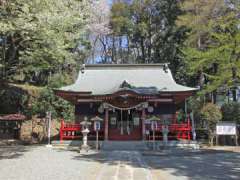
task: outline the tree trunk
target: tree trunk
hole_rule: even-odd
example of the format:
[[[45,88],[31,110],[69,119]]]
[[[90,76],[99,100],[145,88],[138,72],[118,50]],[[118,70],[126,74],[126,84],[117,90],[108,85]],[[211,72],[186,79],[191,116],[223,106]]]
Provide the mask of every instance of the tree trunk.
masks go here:
[[[200,51],[201,47],[201,35],[199,35],[198,40],[198,48]]]
[[[115,38],[113,34],[112,41],[112,62],[116,63],[115,62]]]
[[[103,46],[103,60],[105,64],[107,61],[107,45],[104,40],[104,36],[102,40],[102,38],[99,38],[99,39]]]
[[[145,38],[141,37],[141,47],[142,59],[142,63],[145,63],[146,61],[145,48],[144,43],[144,39]]]
[[[127,36],[127,62],[129,62],[130,52],[130,42],[128,34]]]
[[[213,144],[214,136],[212,132],[209,132],[209,145],[212,146],[213,146]]]
[[[122,64],[124,60],[123,59],[122,43],[122,37],[119,37],[119,50],[121,62]]]
[[[97,36],[93,43],[92,52],[91,56],[92,54],[92,63],[94,63],[95,59],[95,50],[96,44],[98,40],[98,36]]]

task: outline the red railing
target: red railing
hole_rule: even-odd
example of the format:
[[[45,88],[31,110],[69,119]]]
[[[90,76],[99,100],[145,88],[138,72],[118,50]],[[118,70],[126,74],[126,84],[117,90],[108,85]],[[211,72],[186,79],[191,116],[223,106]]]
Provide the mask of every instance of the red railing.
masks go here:
[[[192,129],[189,116],[186,123],[176,124],[178,123],[170,124],[168,127],[169,132],[169,136],[167,137],[174,139],[186,139],[190,140],[191,138],[191,133]],[[61,141],[65,139],[80,139],[82,136],[81,132],[82,128],[80,124],[66,123],[65,124],[64,120],[61,120],[60,135],[60,141]],[[158,123],[155,131],[156,133],[156,139],[162,139],[162,131],[163,125]],[[148,129],[150,133],[148,138],[151,139],[153,138],[152,135],[151,125],[147,123],[145,127],[147,131]],[[92,125],[91,127],[90,125],[89,130],[90,130],[89,137],[92,138],[90,137],[94,138],[95,134],[94,135],[95,132]],[[99,132],[101,140],[102,139],[104,138],[104,128],[105,127],[101,126],[101,130]]]
[[[64,140],[65,139],[77,139],[81,137],[81,135],[76,135],[78,134],[76,133],[81,131],[81,125],[79,124],[65,123],[64,120],[61,120],[60,135],[60,141]]]
[[[171,138],[182,139],[186,139],[191,140],[191,135],[192,127],[191,125],[189,115],[186,123],[182,123],[178,124],[176,123],[168,125],[169,135],[168,137]],[[157,124],[157,126],[155,130],[156,135],[157,139],[161,139],[162,137],[162,129],[164,125],[160,124]],[[151,125],[149,124],[150,125],[146,125],[146,129],[150,131],[149,139],[151,139],[153,138],[152,135],[153,134],[151,129]]]
[[[77,139],[81,139],[82,137],[82,132],[81,134],[82,126],[79,124],[69,123],[65,123],[64,120],[61,120],[60,135],[60,141],[64,140],[68,140],[70,139],[72,140]],[[90,133],[89,132],[88,138],[93,139],[97,138],[96,137],[96,133],[92,124],[88,129],[89,129]],[[101,128],[99,132],[99,139],[103,139],[104,134],[103,132],[103,128],[101,125]]]

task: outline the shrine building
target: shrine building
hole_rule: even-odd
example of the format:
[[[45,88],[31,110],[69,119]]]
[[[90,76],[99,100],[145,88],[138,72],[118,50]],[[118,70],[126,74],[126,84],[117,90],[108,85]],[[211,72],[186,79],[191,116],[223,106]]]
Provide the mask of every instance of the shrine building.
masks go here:
[[[176,139],[191,139],[191,122],[188,117],[184,122],[178,123],[176,119],[176,114],[177,108],[198,89],[184,86],[176,83],[167,64],[98,64],[96,65],[83,65],[79,73],[78,78],[74,84],[55,90],[55,94],[59,96],[75,105],[75,123],[70,124],[62,121],[60,132],[60,139],[76,139],[81,138],[81,127],[80,122],[97,116],[103,119],[99,132],[101,140],[138,140],[151,139],[152,132],[151,125],[148,119],[154,116],[159,118],[156,127],[156,138],[161,140],[162,136],[161,133],[163,125],[167,125],[170,131],[169,138]],[[90,139],[95,133],[92,124],[90,130]]]

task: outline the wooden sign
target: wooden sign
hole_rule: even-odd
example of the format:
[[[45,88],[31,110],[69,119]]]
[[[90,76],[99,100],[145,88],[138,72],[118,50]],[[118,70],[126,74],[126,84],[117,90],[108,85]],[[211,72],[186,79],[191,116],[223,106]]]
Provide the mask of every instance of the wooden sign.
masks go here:
[[[219,135],[236,135],[237,133],[236,123],[224,122],[219,122],[218,124],[217,122],[216,129],[216,134]]]

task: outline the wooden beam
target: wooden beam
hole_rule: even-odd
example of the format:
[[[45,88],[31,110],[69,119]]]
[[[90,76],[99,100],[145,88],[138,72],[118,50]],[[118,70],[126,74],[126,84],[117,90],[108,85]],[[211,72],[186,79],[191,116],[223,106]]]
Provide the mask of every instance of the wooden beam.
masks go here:
[[[166,99],[149,99],[148,102],[173,102],[173,99],[168,99],[164,98]]]
[[[109,116],[109,110],[107,109],[105,109],[104,125],[104,140],[106,140],[107,142],[108,138],[108,130]]]
[[[90,102],[102,102],[102,100],[94,99],[78,99],[77,101],[78,103],[83,102],[87,102],[85,103]]]

